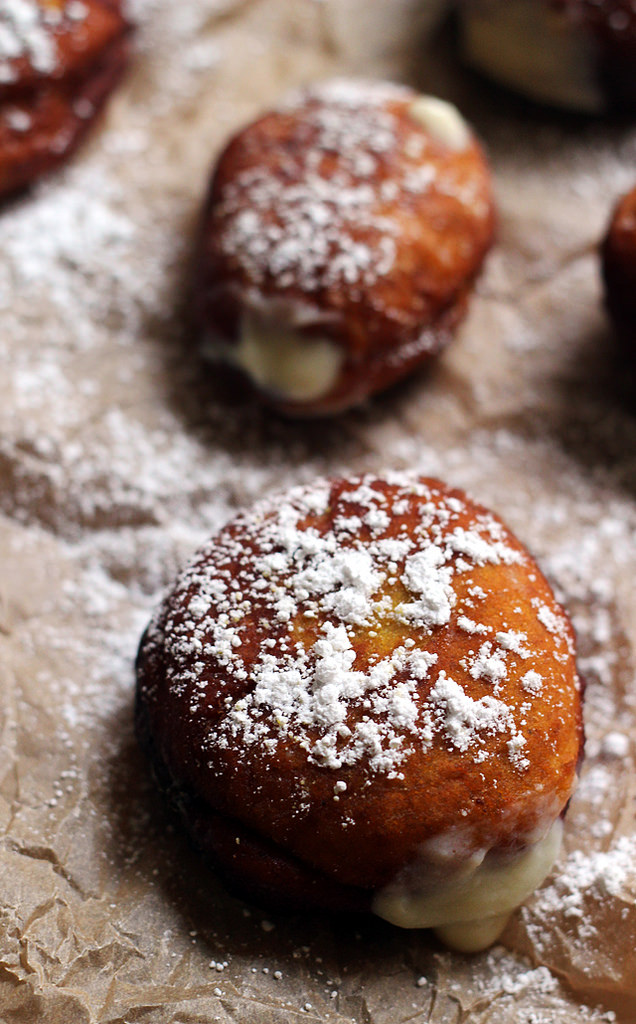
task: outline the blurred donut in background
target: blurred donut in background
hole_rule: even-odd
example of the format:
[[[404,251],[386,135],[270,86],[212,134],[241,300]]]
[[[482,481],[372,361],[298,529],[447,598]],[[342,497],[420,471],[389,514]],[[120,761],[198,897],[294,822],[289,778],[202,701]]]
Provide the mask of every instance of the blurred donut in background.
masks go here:
[[[534,101],[580,113],[597,115],[611,109],[636,110],[636,7],[628,0],[460,0],[458,11],[462,52],[468,64],[494,81]]]
[[[81,141],[123,72],[129,53],[130,26],[123,15],[120,0],[4,0],[0,8],[0,198],[23,188],[65,161]]]
[[[613,211],[608,230],[601,247],[602,272],[605,287],[606,305],[619,339],[632,362],[636,361],[636,187],[619,200]]]
[[[287,415],[326,415],[351,407],[431,360],[448,342],[466,310],[471,288],[493,238],[494,210],[490,172],[478,142],[454,105],[386,82],[336,80],[298,92],[239,132],[229,143],[217,162],[203,216],[196,261],[194,294],[197,325],[207,357],[238,369],[264,401]]]

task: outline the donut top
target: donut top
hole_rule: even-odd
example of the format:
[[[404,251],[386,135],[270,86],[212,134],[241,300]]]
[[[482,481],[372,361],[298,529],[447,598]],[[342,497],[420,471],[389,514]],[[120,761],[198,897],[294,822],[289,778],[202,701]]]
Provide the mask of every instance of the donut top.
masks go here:
[[[50,75],[57,69],[57,51],[54,33],[65,21],[82,22],[88,13],[88,7],[80,0],[60,0],[46,4],[38,0],[3,0],[0,16],[0,85],[14,82],[18,78],[17,62],[26,59],[34,71],[42,75]]]
[[[166,688],[179,715],[203,724],[203,751],[253,748],[258,757],[273,757],[290,747],[319,771],[361,766],[364,771],[402,780],[408,760],[436,746],[474,766],[502,760],[520,777],[528,773],[527,738],[537,732],[537,706],[567,707],[577,686],[570,624],[529,555],[495,516],[439,483],[396,474],[382,480],[370,476],[352,481],[323,481],[262,505],[238,518],[206,545],[182,576],[151,624],[144,645],[142,682],[152,703]],[[347,789],[344,779],[335,780],[335,797]]]
[[[356,289],[369,289],[386,276],[398,272],[413,273],[415,256],[403,258],[400,253],[413,245],[423,246],[421,221],[428,201],[433,212],[426,234],[440,264],[439,275],[451,275],[450,293],[473,266],[475,250],[484,248],[482,235],[490,237],[492,209],[487,177],[472,136],[454,108],[443,104],[454,125],[452,140],[426,128],[413,112],[419,96],[410,89],[380,82],[333,80],[297,93],[237,136],[223,158],[213,194],[219,242],[224,259],[234,262],[247,283],[260,289],[274,282],[277,290],[298,289],[305,294],[331,288],[356,294]]]

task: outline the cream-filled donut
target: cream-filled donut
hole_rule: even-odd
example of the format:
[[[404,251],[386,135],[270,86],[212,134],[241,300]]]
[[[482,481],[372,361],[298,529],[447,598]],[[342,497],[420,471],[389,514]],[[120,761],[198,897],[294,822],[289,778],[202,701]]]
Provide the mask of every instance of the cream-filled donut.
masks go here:
[[[636,365],[636,187],[617,202],[611,216],[610,223],[601,248],[602,269],[607,307],[626,355],[632,364]]]
[[[462,48],[468,63],[495,81],[538,102],[582,113],[596,115],[612,108],[636,109],[636,9],[630,0],[460,0],[459,9]]]
[[[6,0],[0,7],[0,198],[26,186],[67,159],[79,143],[123,72],[128,58],[130,26],[123,15],[120,0]]]
[[[197,322],[207,356],[238,369],[266,401],[287,414],[312,415],[332,413],[355,404],[430,360],[447,342],[465,310],[470,289],[492,239],[494,219],[490,175],[482,153],[467,123],[452,104],[383,82],[329,81],[292,95],[277,108],[254,121],[233,138],[217,161],[203,217],[197,254],[194,292]]]
[[[497,937],[510,913],[548,875],[559,848],[562,816],[573,789],[582,747],[581,697],[571,624],[532,558],[497,517],[440,481],[394,474],[321,481],[264,502],[232,521],[195,556],[158,609],[141,643],[138,661],[137,728],[160,782],[182,814],[189,831],[234,892],[276,907],[371,910],[399,926],[435,928],[444,942],[461,949],[483,948]]]

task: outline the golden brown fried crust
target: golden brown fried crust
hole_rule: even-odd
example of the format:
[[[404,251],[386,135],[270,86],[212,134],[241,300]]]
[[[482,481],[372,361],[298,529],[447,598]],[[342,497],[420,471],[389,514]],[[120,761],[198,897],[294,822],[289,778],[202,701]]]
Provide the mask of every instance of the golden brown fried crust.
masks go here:
[[[410,112],[417,93],[383,83],[342,83],[344,101],[339,100],[338,83],[326,83],[256,120],[232,139],[218,160],[204,212],[196,262],[195,300],[200,331],[214,343],[236,344],[245,308],[271,301],[309,312],[309,322],[300,329],[308,338],[317,336],[333,340],[346,354],[344,369],[333,390],[317,399],[301,403],[271,394],[264,397],[287,414],[322,414],[341,410],[386,387],[435,355],[448,341],[465,310],[471,286],[494,236],[494,209],[489,170],[477,141],[467,133],[467,142],[459,151],[433,137]],[[346,90],[360,87],[360,103],[351,102]],[[347,119],[352,123],[351,137],[346,136]]]
[[[376,498],[355,500],[356,481],[334,480],[325,503],[279,502],[230,523],[200,554],[166,600],[141,644],[138,665],[137,723],[140,737],[184,812],[190,831],[234,886],[272,903],[278,881],[292,886],[293,902],[337,908],[359,907],[416,857],[425,841],[455,834],[464,856],[478,849],[518,851],[532,843],[564,809],[572,790],[583,741],[580,688],[576,673],[572,627],[533,560],[499,520],[461,494],[432,479],[411,485],[369,478],[365,481]],[[451,579],[452,595],[445,621],[433,626],[405,620],[401,611],[413,596],[404,557],[374,578],[376,611],[370,621],[347,626],[355,668],[368,676],[398,654],[388,689],[379,684],[348,700],[343,721],[351,737],[324,752],[325,729],[320,710],[309,721],[290,715],[284,703],[261,701],[258,680],[264,653],[278,657],[286,642],[304,671],[319,677],[316,653],[327,621],[339,625],[332,612],[316,615],[317,608],[342,596],[342,590],[293,601],[289,621],[276,616],[272,593],[299,594],[297,572],[319,573],[340,552],[380,551],[364,519],[371,507],[392,510],[380,541],[412,540],[411,553],[429,549],[432,536],[445,557],[440,579]],[[319,546],[336,537],[336,551],[287,574],[279,566],[270,580],[264,567],[276,548],[277,525],[290,509],[301,510],[293,528]],[[419,716],[413,729],[389,703],[406,686]],[[457,716],[457,693],[468,707],[466,724],[477,709],[488,720],[464,730]],[[428,674],[416,680],[410,658],[414,651],[433,658]],[[211,595],[224,578],[233,594],[230,609]],[[465,552],[479,549],[477,538],[497,538],[477,562]],[[275,672],[282,684],[291,661],[281,657]],[[235,654],[226,652],[236,622]],[[330,681],[346,688],[344,669]],[[217,628],[227,614],[230,632]],[[234,850],[228,834],[241,839]]]
[[[29,54],[25,54],[10,62],[11,78],[0,85],[0,198],[27,186],[65,161],[78,145],[124,71],[129,55],[131,27],[125,19],[118,0],[82,0],[82,17],[68,17],[68,3],[60,0],[56,3],[40,4],[43,10],[61,13],[61,21],[50,25],[42,24],[54,48],[54,65],[44,72],[35,67]]]
[[[633,354],[636,335],[636,188],[621,198],[614,210],[609,227],[601,248],[602,269],[606,293],[606,304],[620,338],[625,344],[627,351]]]
[[[150,730],[149,716],[144,701],[139,697],[136,703],[135,722],[137,735],[150,760],[156,782],[172,809],[185,824],[190,837],[215,869],[228,889],[239,897],[282,910],[296,911],[306,909],[333,912],[359,913],[371,910],[372,890],[340,883],[302,862],[267,838],[260,836],[236,818],[218,813],[186,787],[175,784],[158,752]]]

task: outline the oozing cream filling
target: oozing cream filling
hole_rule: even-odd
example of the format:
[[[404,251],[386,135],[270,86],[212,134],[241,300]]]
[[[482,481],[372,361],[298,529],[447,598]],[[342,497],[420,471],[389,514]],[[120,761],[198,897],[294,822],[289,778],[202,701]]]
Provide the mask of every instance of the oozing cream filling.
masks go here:
[[[432,96],[422,95],[411,104],[409,109],[411,116],[421,124],[432,138],[455,151],[460,151],[466,148],[470,140],[470,132],[467,124],[455,106],[445,101]]]
[[[510,858],[479,851],[445,877],[431,865],[430,859],[423,857],[420,864],[409,866],[408,877],[399,877],[375,895],[372,910],[380,917],[402,928],[434,928],[440,939],[452,948],[467,952],[478,951],[494,942],[503,929],[511,912],[537,888],[549,873],[559,853],[562,835],[562,823],[559,817],[543,838],[518,855]]]
[[[589,113],[597,113],[604,108],[603,96],[597,81],[592,39],[581,29],[574,27],[540,0],[496,0],[486,4],[466,3],[462,5],[462,29],[464,50],[471,64],[496,80],[537,100]]]
[[[295,327],[248,310],[242,315],[240,337],[235,345],[207,341],[204,352],[209,358],[229,363],[239,368],[262,390],[282,399],[292,401],[312,401],[323,397],[331,391],[337,382],[344,362],[344,350],[325,337],[308,337]]]

